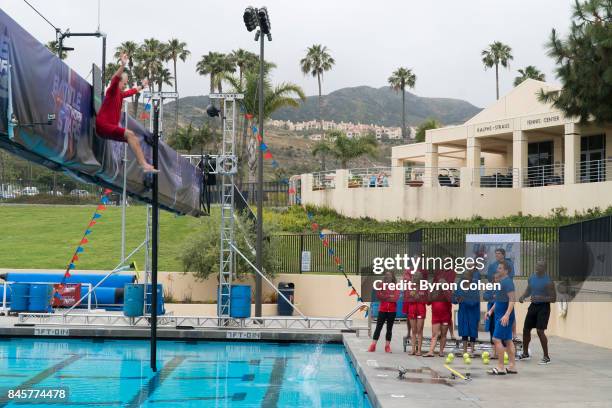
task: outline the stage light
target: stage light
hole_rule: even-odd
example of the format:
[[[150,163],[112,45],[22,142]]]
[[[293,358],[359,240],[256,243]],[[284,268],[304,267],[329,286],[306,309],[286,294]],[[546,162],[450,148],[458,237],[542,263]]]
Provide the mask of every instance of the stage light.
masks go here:
[[[263,7],[257,10],[260,29],[263,34],[270,35],[271,33],[271,25],[269,15],[266,7]]]
[[[211,117],[218,117],[220,113],[220,110],[212,104],[208,106],[206,110],[208,116]]]
[[[243,19],[246,27],[249,32],[250,32],[256,29],[259,23],[258,18],[258,13],[257,9],[250,6],[245,9],[243,16]]]

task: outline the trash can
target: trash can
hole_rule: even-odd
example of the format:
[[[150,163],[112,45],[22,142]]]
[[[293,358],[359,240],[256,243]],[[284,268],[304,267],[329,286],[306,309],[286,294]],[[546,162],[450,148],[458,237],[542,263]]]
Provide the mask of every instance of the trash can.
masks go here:
[[[295,287],[294,283],[280,282],[278,285],[279,292],[283,294],[291,303],[287,302],[284,298],[279,295],[277,301],[277,314],[280,316],[293,316],[293,309],[292,305],[294,302],[294,297]]]

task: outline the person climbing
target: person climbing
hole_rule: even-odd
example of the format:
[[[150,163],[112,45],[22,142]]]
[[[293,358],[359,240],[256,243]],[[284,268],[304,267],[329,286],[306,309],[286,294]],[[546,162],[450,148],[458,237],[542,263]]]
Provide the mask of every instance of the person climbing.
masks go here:
[[[121,109],[123,99],[138,93],[148,85],[148,80],[144,78],[142,85],[125,91],[129,78],[127,72],[124,71],[128,60],[127,54],[122,54],[120,60],[120,66],[113,76],[110,85],[106,91],[104,99],[96,118],[96,131],[99,137],[126,143],[129,145],[136,158],[139,165],[145,173],[157,173],[158,171],[151,165],[146,160],[138,138],[133,131],[120,127],[119,124],[121,117]]]

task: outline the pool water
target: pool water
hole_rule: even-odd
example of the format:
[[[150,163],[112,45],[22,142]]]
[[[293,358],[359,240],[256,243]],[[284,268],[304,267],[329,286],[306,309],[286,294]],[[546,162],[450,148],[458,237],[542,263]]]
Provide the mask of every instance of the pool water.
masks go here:
[[[154,374],[149,367],[149,342],[140,340],[14,339],[0,338],[0,406],[23,406],[25,402],[7,398],[11,389],[57,389],[61,386],[68,391],[67,401],[33,401],[37,407],[51,406],[72,407],[355,407],[370,407],[367,397],[349,361],[343,346],[336,344],[188,341],[158,341],[158,371]]]

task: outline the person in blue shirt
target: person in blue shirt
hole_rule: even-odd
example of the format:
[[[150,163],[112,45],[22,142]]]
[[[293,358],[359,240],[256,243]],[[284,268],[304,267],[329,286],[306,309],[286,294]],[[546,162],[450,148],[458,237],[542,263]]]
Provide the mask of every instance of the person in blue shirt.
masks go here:
[[[488,265],[487,272],[487,280],[493,284],[500,262],[504,262],[509,268],[509,276],[512,280],[514,278],[515,270],[513,262],[510,258],[506,258],[506,253],[505,249],[500,247],[495,250],[495,260]],[[491,344],[493,344],[493,335],[494,325],[490,323],[495,322],[495,317],[493,315],[488,324],[485,324],[485,329],[489,331]],[[493,305],[493,294],[488,291],[484,293],[484,299],[488,301],[487,310],[490,310]],[[513,324],[512,331],[513,338],[516,338],[516,323]],[[495,351],[492,358],[496,358]]]
[[[460,286],[466,286],[470,283],[478,283],[479,276],[478,271],[470,270],[464,274],[460,283],[453,296],[453,303],[459,304],[457,322],[459,335],[462,339],[463,343],[463,353],[466,353],[469,346],[471,349],[471,353],[473,356],[476,341],[478,336],[478,328],[480,317],[480,294],[478,289],[465,289]]]
[[[487,319],[495,319],[490,323],[494,325],[493,336],[493,340],[498,360],[498,366],[489,371],[489,374],[498,375],[513,374],[517,374],[515,363],[515,348],[512,336],[512,326],[515,320],[514,308],[515,300],[515,289],[513,281],[509,276],[509,268],[505,262],[499,262],[497,272],[495,276],[495,282],[500,284],[500,288],[496,290],[494,295],[495,299],[494,303],[487,313]],[[509,359],[509,367],[504,369],[504,352],[507,352]]]
[[[535,275],[530,276],[528,280],[528,285],[523,295],[519,298],[519,302],[523,302],[527,297],[531,297],[531,302],[524,322],[523,335],[523,353],[517,358],[520,360],[528,360],[532,357],[529,354],[529,344],[531,340],[531,330],[535,327],[543,350],[543,357],[538,364],[542,365],[549,364],[550,360],[548,349],[548,341],[545,333],[550,315],[550,303],[556,301],[556,292],[552,280],[546,273],[546,261],[540,260],[536,265],[536,271]]]

